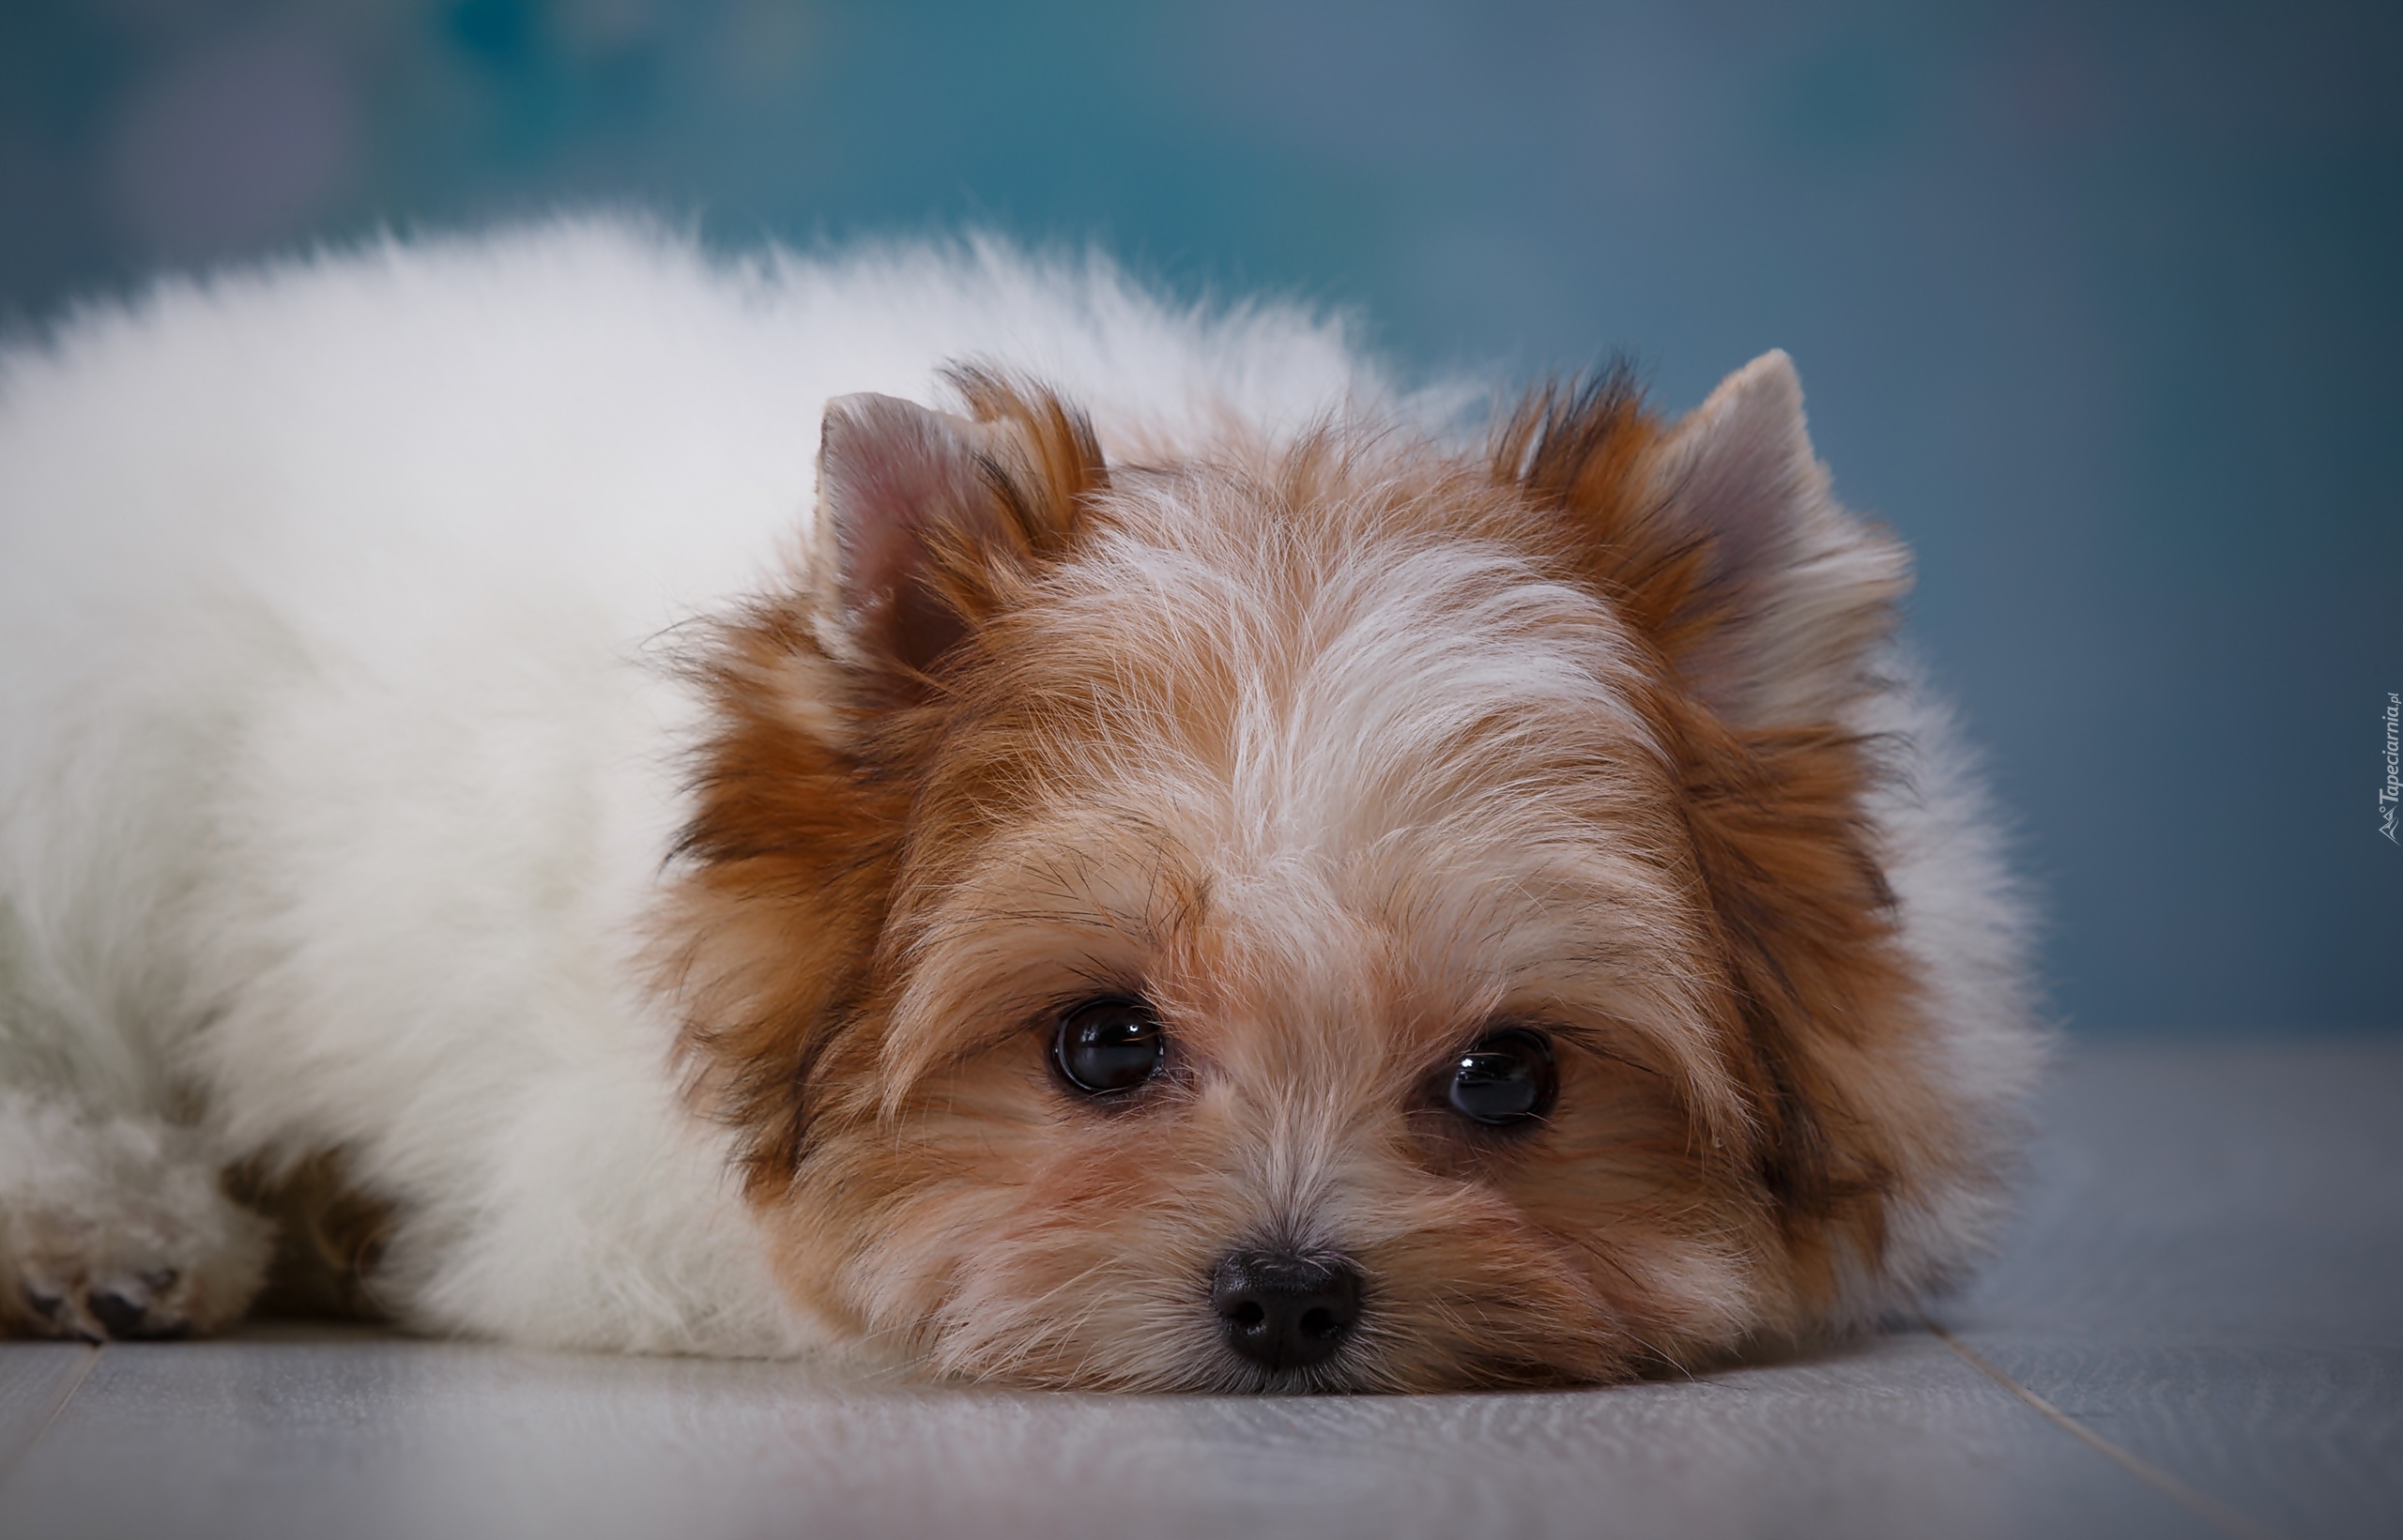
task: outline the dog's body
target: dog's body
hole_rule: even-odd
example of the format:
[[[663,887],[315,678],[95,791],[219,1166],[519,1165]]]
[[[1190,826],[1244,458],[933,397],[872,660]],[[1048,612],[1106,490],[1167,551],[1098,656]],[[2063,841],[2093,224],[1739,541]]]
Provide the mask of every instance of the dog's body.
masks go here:
[[[414,1326],[559,1346],[769,1354],[837,1344],[962,1374],[1090,1386],[1339,1388],[1614,1377],[1855,1322],[1944,1280],[1985,1235],[2016,1101],[2035,1065],[2019,911],[1960,752],[1884,638],[1901,555],[1828,502],[1782,357],[1759,362],[1672,430],[1614,385],[1535,400],[1473,446],[1393,392],[1334,329],[1290,313],[1173,313],[1097,267],[1048,267],[990,250],[714,267],[676,240],[600,224],[326,261],[158,293],[7,358],[0,404],[0,1319],[26,1332],[125,1336],[222,1326],[249,1306],[269,1259],[269,1222],[229,1197],[329,1185],[375,1212],[370,1292]]]

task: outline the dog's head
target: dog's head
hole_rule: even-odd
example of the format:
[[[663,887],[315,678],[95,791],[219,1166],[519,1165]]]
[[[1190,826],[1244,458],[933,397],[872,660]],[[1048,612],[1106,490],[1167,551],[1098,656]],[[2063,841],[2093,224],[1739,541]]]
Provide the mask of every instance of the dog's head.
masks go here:
[[[1202,459],[1108,465],[1082,417],[1045,392],[963,372],[963,416],[872,396],[836,401],[825,418],[816,550],[802,575],[722,627],[702,673],[716,709],[666,932],[699,1097],[742,1131],[750,1185],[788,1288],[819,1314],[937,1370],[1032,1383],[1155,1389],[1416,1388],[1617,1378],[1812,1329],[1877,1276],[1894,1205],[1949,1157],[1949,1132],[1862,799],[1872,755],[1845,723],[1906,572],[1899,548],[1836,509],[1804,435],[1791,366],[1771,354],[1674,426],[1651,419],[1621,378],[1537,393],[1468,457],[1385,430],[1339,425],[1282,446],[1231,435]]]

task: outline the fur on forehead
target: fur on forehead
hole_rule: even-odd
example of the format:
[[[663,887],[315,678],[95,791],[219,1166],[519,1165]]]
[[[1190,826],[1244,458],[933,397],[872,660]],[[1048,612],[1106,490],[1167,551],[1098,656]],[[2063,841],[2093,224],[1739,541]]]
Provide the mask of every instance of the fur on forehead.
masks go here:
[[[810,570],[721,626],[696,671],[715,709],[664,939],[701,1095],[744,1132],[755,1197],[770,1201],[807,1159],[816,1121],[889,1115],[929,1069],[1011,1031],[1078,986],[1188,990],[1197,1020],[1277,971],[1416,1012],[1427,1044],[1499,1009],[1580,1014],[1676,1080],[1708,1142],[1752,1170],[1797,1247],[1830,1275],[1881,1244],[1882,1201],[1912,1157],[1907,1116],[1912,988],[1859,800],[1875,762],[1842,721],[1906,577],[1898,548],[1834,508],[1803,433],[1790,364],[1772,354],[1675,426],[1648,415],[1624,374],[1532,391],[1477,455],[1446,451],[1385,424],[1337,424],[1281,447],[1234,435],[1181,463],[1107,466],[1082,416],[1044,390],[976,371],[956,374],[966,416],[867,397],[829,407]]]
[[[1492,538],[1446,520],[1486,489],[1408,487],[1360,476],[1311,485],[1306,505],[1240,476],[1122,477],[1086,548],[1051,575],[1042,602],[996,624],[983,654],[961,663],[952,739],[928,770],[887,938],[901,984],[884,1041],[885,1097],[893,1102],[945,1052],[1105,983],[1172,1004],[1205,1044],[1211,1021],[1258,1023],[1273,998],[1287,1039],[1331,1034],[1386,1053],[1407,1075],[1508,1001],[1550,1013],[1563,990],[1656,1029],[1688,1073],[1708,1079],[1715,1060],[1691,1043],[1691,968],[1613,972],[1597,961],[1697,951],[1666,765],[1627,696],[1631,642],[1605,604]],[[1361,1019],[1418,1026],[1394,1041],[1360,1040]],[[1351,1074],[1380,1056],[1350,1053]]]

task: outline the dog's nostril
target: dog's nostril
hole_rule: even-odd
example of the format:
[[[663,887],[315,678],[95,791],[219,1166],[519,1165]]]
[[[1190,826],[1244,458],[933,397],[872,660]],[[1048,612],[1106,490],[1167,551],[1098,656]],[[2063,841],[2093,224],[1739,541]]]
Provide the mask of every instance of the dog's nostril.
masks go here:
[[[1231,1254],[1220,1260],[1212,1275],[1212,1300],[1228,1344],[1236,1353],[1273,1371],[1307,1367],[1333,1356],[1359,1319],[1362,1283],[1358,1269],[1341,1257],[1306,1257],[1285,1252],[1247,1251]]]

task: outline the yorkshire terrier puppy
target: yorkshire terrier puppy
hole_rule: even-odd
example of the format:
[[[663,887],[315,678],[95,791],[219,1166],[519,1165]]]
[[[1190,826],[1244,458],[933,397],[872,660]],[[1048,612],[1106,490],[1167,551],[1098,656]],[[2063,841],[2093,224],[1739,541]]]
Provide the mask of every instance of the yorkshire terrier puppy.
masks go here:
[[[1192,1391],[1386,1391],[1612,1380],[1821,1337],[1911,1302],[1972,1261],[1996,1217],[2020,1097],[2039,1060],[2021,906],[1967,758],[1890,636],[1906,554],[1832,499],[1785,356],[1766,354],[1678,420],[1655,416],[1622,374],[1487,404],[1395,390],[1332,325],[1275,306],[1212,314],[1165,306],[1096,264],[1036,263],[990,246],[714,264],[676,239],[605,222],[322,257],[89,308],[0,365],[0,1318],[15,1333],[100,1339],[208,1332],[307,1288],[428,1332],[636,1351],[842,1352],[929,1373],[1038,1385]]]

